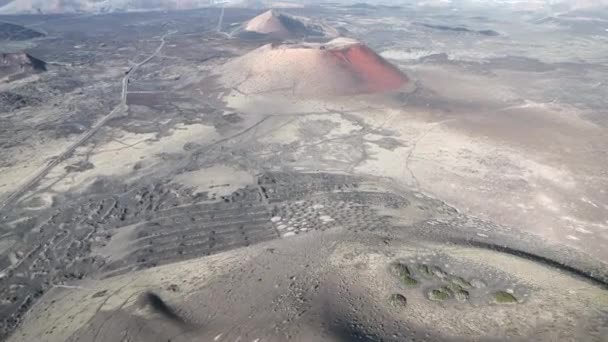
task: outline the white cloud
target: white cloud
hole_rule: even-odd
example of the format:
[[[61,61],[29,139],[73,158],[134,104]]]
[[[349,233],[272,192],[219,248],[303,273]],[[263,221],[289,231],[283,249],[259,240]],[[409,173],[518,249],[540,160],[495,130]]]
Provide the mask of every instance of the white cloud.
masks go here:
[[[184,9],[195,8],[209,5],[213,1],[209,0],[14,0],[0,8],[0,13],[4,14],[15,13],[60,13],[83,12],[118,11],[154,9]]]

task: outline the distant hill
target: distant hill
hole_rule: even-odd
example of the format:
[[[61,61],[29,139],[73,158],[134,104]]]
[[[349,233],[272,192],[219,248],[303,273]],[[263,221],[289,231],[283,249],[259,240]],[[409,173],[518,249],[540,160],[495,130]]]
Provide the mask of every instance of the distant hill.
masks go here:
[[[31,39],[44,36],[44,34],[40,32],[18,25],[10,23],[0,22],[0,41],[19,41]]]
[[[485,30],[472,30],[464,27],[458,26],[436,25],[424,23],[414,23],[424,27],[441,31],[445,31],[459,33],[477,34],[487,36],[498,36],[500,35],[497,31],[487,29]]]
[[[339,35],[335,29],[321,23],[317,23],[305,18],[293,16],[276,10],[268,10],[243,24],[240,33],[241,36],[246,36],[252,34],[280,39],[284,39],[308,37],[320,37],[333,38]]]

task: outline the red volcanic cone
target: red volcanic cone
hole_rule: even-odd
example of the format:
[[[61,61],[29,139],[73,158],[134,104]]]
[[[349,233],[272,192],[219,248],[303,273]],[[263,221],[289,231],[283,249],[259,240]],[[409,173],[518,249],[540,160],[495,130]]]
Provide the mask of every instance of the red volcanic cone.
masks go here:
[[[334,58],[347,64],[346,68],[350,68],[351,72],[359,78],[365,89],[363,92],[370,93],[389,91],[397,89],[409,81],[406,75],[401,72],[398,68],[391,64],[368,47],[360,43],[356,43],[340,48],[328,49],[328,53]]]
[[[223,69],[222,77],[227,85],[245,94],[286,92],[296,95],[347,95],[382,92],[396,90],[408,83],[408,77],[398,69],[366,46],[354,40],[340,38],[323,45],[318,44],[266,45],[259,48],[226,64]]]

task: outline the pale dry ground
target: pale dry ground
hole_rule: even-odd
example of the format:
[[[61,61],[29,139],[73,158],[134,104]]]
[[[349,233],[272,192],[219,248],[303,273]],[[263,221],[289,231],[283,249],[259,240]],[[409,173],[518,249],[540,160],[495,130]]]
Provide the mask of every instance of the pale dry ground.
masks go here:
[[[307,234],[226,252],[201,259],[187,261],[102,280],[83,281],[76,287],[58,287],[51,290],[30,313],[22,329],[8,341],[54,341],[95,340],[112,341],[131,338],[136,341],[154,340],[280,341],[289,336],[296,341],[322,340],[344,341],[334,324],[362,321],[366,330],[388,338],[394,332],[405,332],[409,338],[419,335],[427,340],[440,340],[448,337],[521,336],[527,339],[575,341],[582,336],[601,335],[602,331],[593,330],[596,312],[608,304],[602,289],[558,271],[519,258],[477,249],[420,244],[405,240],[393,245],[387,245],[377,240],[362,240],[340,230]],[[410,262],[430,262],[443,260],[445,268],[451,272],[474,275],[493,275],[526,301],[526,305],[488,305],[481,302],[472,309],[466,304],[441,304],[429,302],[421,289],[403,289],[387,271],[387,266],[395,260]],[[142,293],[154,290],[188,322],[186,326],[172,322],[152,311],[142,300]],[[407,294],[407,310],[392,309],[386,302],[387,296],[397,291]],[[526,294],[531,288],[534,293],[528,298]]]
[[[588,113],[574,107],[557,103],[544,103],[525,99],[529,89],[541,89],[545,86],[535,81],[523,83],[528,77],[521,73],[508,74],[499,81],[483,77],[470,77],[465,81],[457,79],[462,75],[452,71],[448,77],[435,69],[421,67],[414,70],[424,85],[445,97],[465,98],[476,104],[475,96],[483,96],[485,103],[494,103],[489,109],[464,111],[457,110],[444,116],[443,122],[432,122],[416,142],[416,149],[409,159],[412,171],[417,177],[421,188],[433,193],[468,213],[533,232],[554,241],[577,246],[603,260],[608,260],[608,254],[604,247],[608,241],[608,179],[605,170],[608,165],[605,149],[608,145],[605,128],[586,119]],[[525,98],[517,104],[499,105],[510,102],[509,98]],[[458,86],[446,87],[451,82],[456,82]],[[521,90],[516,86],[522,84]]]
[[[608,241],[608,182],[604,170],[608,163],[602,149],[608,143],[603,128],[587,120],[576,109],[563,106],[530,102],[519,105],[510,104],[520,97],[512,87],[486,78],[421,67],[415,70],[415,77],[440,98],[468,99],[472,102],[494,103],[494,108],[467,111],[455,109],[447,114],[432,107],[399,105],[383,96],[340,97],[329,100],[294,99],[288,91],[272,95],[244,96],[235,91],[226,97],[227,105],[251,115],[270,114],[280,118],[258,129],[258,134],[248,137],[262,145],[260,155],[264,159],[264,148],[280,151],[274,144],[297,146],[289,166],[299,170],[328,170],[386,177],[446,201],[464,213],[536,234],[552,242],[576,247],[602,260],[608,259],[608,253],[603,247]],[[323,132],[325,138],[316,140],[307,135],[305,127],[312,121],[319,121],[318,127],[332,127]],[[368,130],[390,130],[390,138],[398,142],[387,147],[377,142],[385,137],[384,133],[375,133]],[[510,105],[495,107],[499,101]],[[328,120],[335,125],[322,124]]]
[[[124,69],[115,63],[109,62],[93,70],[86,70],[92,73],[89,79],[90,83],[71,91],[52,98],[35,107],[27,107],[11,112],[1,114],[0,118],[10,120],[18,120],[21,125],[29,128],[29,130],[22,129],[18,132],[12,132],[17,140],[21,134],[27,134],[29,138],[24,142],[4,149],[5,163],[0,168],[0,203],[2,203],[27,183],[31,179],[35,178],[43,169],[79,140],[85,130],[84,126],[76,128],[77,134],[64,135],[58,134],[54,136],[45,132],[34,132],[41,127],[50,127],[54,128],[72,120],[68,117],[75,114],[76,110],[87,108],[89,115],[96,117],[104,115],[111,111],[105,102],[110,102],[114,99],[97,99],[86,94],[96,92],[100,89],[108,88],[112,85],[108,80],[115,81],[119,85],[121,76],[124,76]],[[35,86],[39,82],[49,82],[55,73],[53,66],[48,73],[44,74],[45,79],[41,79],[42,76],[29,77],[16,82],[0,85],[0,90],[9,90],[28,83]]]
[[[178,124],[163,137],[156,133],[135,133],[124,131],[119,128],[106,128],[104,142],[97,144],[88,144],[77,148],[72,157],[53,168],[37,187],[36,191],[26,195],[26,200],[29,195],[36,194],[41,188],[47,193],[56,194],[66,192],[75,193],[86,190],[89,185],[101,176],[118,176],[128,182],[134,180],[131,178],[141,179],[152,173],[158,172],[172,167],[162,156],[168,154],[182,152],[185,144],[194,142],[201,143],[211,143],[219,138],[213,127],[200,124],[185,125]],[[65,168],[84,161],[90,163],[94,167],[78,172],[71,172]],[[180,180],[187,182],[187,175],[183,175]],[[132,175],[134,171],[138,171],[136,175]]]
[[[215,165],[211,167],[183,173],[174,178],[174,182],[185,186],[194,188],[195,191],[208,192],[214,197],[227,196],[237,190],[255,182],[254,175],[250,172],[240,170],[224,165]]]
[[[13,192],[21,186],[24,181],[28,176],[32,176],[47,163],[50,162],[50,158],[56,155],[69,146],[72,140],[64,139],[59,139],[50,144],[45,141],[32,141],[29,146],[25,147],[19,148],[19,153],[15,153],[14,163],[13,165],[0,168],[1,178],[0,177],[1,198],[7,197]]]

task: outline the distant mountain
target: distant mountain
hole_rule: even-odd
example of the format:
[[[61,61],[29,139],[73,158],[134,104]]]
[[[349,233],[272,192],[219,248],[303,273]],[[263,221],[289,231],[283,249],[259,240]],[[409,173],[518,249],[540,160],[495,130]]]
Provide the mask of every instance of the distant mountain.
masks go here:
[[[459,33],[475,34],[487,36],[498,36],[501,35],[497,32],[489,29],[483,30],[472,30],[464,27],[458,26],[436,25],[424,23],[414,23],[416,24],[428,28],[437,30],[444,31]]]
[[[335,29],[324,24],[313,22],[306,18],[294,16],[274,10],[268,10],[245,23],[242,27],[239,36],[246,37],[252,34],[272,38],[283,39],[309,37],[316,37],[333,38],[339,35]]]
[[[0,41],[18,41],[31,39],[44,36],[44,34],[40,32],[18,25],[10,23],[0,22]]]

